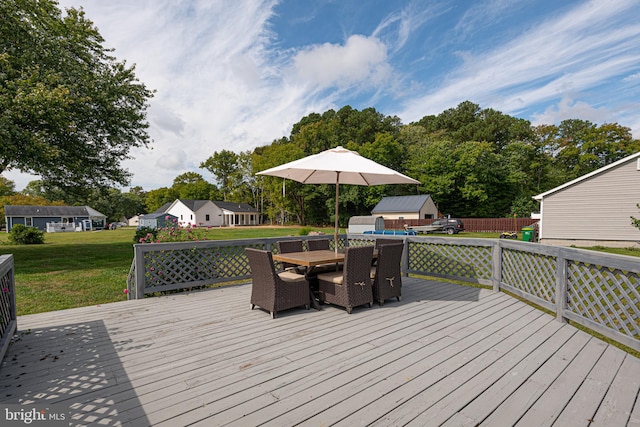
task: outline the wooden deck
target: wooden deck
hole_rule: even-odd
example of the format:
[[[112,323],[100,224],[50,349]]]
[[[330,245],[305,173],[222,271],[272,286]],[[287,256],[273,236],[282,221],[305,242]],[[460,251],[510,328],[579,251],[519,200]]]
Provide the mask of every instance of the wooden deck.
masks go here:
[[[200,426],[307,425],[452,426],[475,425],[498,426],[640,426],[640,360],[504,294],[451,284],[404,278],[402,302],[389,301],[382,307],[356,308],[351,315],[338,307],[324,306],[322,311],[294,309],[273,320],[262,310],[249,310],[250,284],[27,316],[17,319],[21,337],[11,347],[0,371],[1,403],[43,402],[69,405],[75,425]]]

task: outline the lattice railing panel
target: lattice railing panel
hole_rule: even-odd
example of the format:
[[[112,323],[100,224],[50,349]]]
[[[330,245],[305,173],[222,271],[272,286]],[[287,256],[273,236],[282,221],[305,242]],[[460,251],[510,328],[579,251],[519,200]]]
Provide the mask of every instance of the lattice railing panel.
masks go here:
[[[567,310],[620,333],[636,339],[640,339],[640,274],[638,273],[574,261],[569,261],[567,272]]]
[[[554,304],[556,299],[555,295],[557,262],[555,256],[546,255],[504,248],[502,252],[502,269],[501,273],[502,283]]]
[[[0,337],[3,337],[11,321],[16,318],[13,305],[12,292],[14,292],[13,285],[11,282],[9,274],[4,274],[0,279]]]
[[[221,246],[208,248],[198,248],[149,252],[144,255],[145,277],[145,288],[152,288],[157,286],[172,285],[176,283],[204,282],[214,282],[218,279],[232,278],[245,276],[250,274],[249,264],[244,251],[246,246]]]
[[[484,246],[458,245],[452,244],[440,244],[429,242],[410,242],[409,269],[427,274],[434,274],[472,279],[481,279],[490,280],[492,276],[492,248]]]

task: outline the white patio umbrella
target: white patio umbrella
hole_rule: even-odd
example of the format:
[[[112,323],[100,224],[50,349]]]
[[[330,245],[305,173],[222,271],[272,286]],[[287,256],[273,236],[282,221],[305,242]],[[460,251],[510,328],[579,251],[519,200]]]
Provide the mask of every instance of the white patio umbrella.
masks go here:
[[[389,184],[419,184],[420,182],[416,180],[361,156],[356,152],[339,146],[332,149],[256,173],[260,175],[265,175],[281,177],[307,184],[336,184],[335,207],[335,227],[334,236],[335,250],[338,250],[338,212],[339,184],[363,185],[367,186]]]

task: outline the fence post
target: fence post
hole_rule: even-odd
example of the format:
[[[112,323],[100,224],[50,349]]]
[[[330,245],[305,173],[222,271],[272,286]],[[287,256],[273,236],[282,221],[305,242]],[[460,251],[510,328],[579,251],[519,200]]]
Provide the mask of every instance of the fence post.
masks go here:
[[[134,299],[140,299],[144,298],[145,292],[145,277],[144,258],[142,245],[136,244],[134,247],[135,276],[135,292]]]
[[[491,272],[491,276],[493,280],[493,292],[500,292],[500,283],[502,283],[502,245],[501,240],[498,240],[494,246],[493,244],[493,249],[491,253],[492,259]]]
[[[567,260],[565,256],[565,252],[561,247],[557,254],[556,285],[555,295],[556,307],[556,320],[563,323],[567,323],[567,320],[564,315],[567,302],[568,283],[567,276]]]

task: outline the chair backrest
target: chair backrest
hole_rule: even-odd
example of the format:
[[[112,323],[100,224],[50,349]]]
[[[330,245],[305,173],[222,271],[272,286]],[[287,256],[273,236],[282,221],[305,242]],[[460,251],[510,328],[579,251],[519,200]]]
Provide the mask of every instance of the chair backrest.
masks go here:
[[[304,251],[303,244],[302,240],[285,240],[277,242],[278,253],[283,254],[283,253],[300,252]],[[285,269],[291,268],[296,266],[296,265],[284,262],[281,262],[282,268]]]
[[[370,273],[374,247],[372,246],[354,246],[345,249],[345,257],[343,271],[343,284],[347,284],[360,283],[364,282],[370,286]]]
[[[375,241],[375,248],[378,249],[381,245],[390,244],[403,243],[403,241],[402,240],[379,238],[378,237]]]
[[[309,251],[322,250],[329,250],[330,248],[330,244],[329,239],[310,239],[312,240],[307,240],[307,246]]]
[[[375,279],[377,281],[393,277],[399,282],[401,277],[401,259],[404,246],[403,242],[393,242],[395,243],[381,245],[378,249],[378,254]]]
[[[272,253],[269,251],[250,248],[245,248],[245,252],[249,261],[254,286],[258,286],[275,290],[276,282],[276,274],[273,262]]]

